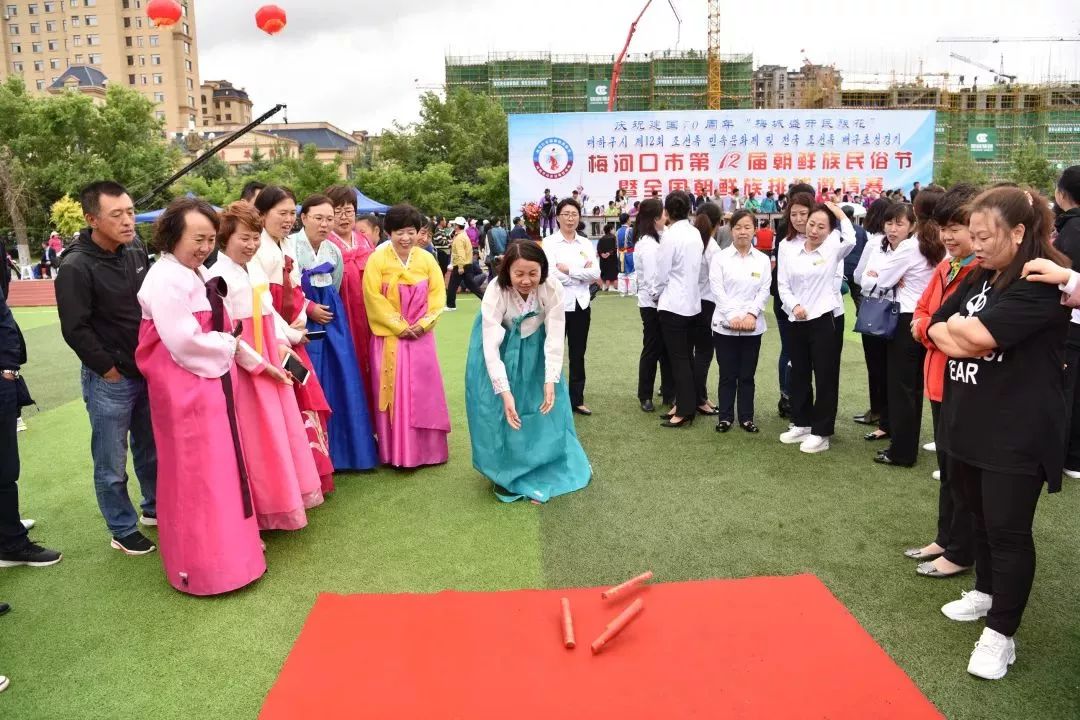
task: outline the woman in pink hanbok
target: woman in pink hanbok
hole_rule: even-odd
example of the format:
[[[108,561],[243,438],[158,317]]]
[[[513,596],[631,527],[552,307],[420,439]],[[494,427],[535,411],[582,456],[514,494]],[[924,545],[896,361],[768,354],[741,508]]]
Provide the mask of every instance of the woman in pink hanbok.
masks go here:
[[[371,334],[366,311],[363,289],[363,277],[368,259],[375,248],[374,244],[362,233],[355,230],[357,207],[356,191],[351,187],[335,186],[328,189],[325,194],[334,203],[335,225],[328,238],[341,252],[343,260],[341,285],[339,291],[345,310],[365,389],[370,387],[370,346]]]
[[[257,265],[269,280],[271,295],[275,311],[295,330],[305,331],[309,310],[314,316],[326,319],[326,309],[305,299],[301,287],[300,269],[295,262],[295,243],[290,237],[296,218],[296,198],[289,189],[277,186],[268,186],[261,191],[254,204],[262,217],[264,227],[259,248],[248,268]],[[314,370],[304,344],[294,341],[293,350],[310,373],[308,381],[304,384],[296,383],[293,387],[302,416],[312,454],[320,476],[322,492],[325,496],[334,490],[333,465],[329,454],[328,425],[331,412],[318,377]]]
[[[376,405],[375,424],[380,462],[397,467],[410,468],[447,462],[450,424],[442,379],[432,330],[445,305],[445,288],[438,263],[430,253],[415,247],[417,233],[424,223],[423,216],[412,206],[401,205],[390,208],[384,223],[391,240],[379,246],[369,259],[364,278],[365,299],[373,337],[371,343],[372,392]]]
[[[214,246],[219,221],[211,205],[191,197],[175,200],[157,222],[155,237],[163,255],[148,272],[138,295],[143,317],[136,354],[137,367],[147,380],[155,441],[158,453],[158,494],[159,546],[168,581],[177,590],[194,595],[214,595],[238,589],[258,579],[266,571],[233,402],[236,377],[234,358],[241,346],[224,306],[225,283],[221,278],[208,279],[201,265]]]
[[[297,530],[307,525],[306,509],[323,503],[320,481],[290,378],[282,364],[292,355],[291,344],[303,341],[304,331],[290,328],[274,309],[267,278],[257,263],[249,263],[259,249],[262,223],[257,210],[247,202],[232,203],[222,215],[218,239],[219,259],[209,271],[209,276],[222,278],[227,282],[226,308],[231,318],[242,325],[241,348],[236,360],[240,368],[236,390],[236,407],[257,520],[261,530]]]

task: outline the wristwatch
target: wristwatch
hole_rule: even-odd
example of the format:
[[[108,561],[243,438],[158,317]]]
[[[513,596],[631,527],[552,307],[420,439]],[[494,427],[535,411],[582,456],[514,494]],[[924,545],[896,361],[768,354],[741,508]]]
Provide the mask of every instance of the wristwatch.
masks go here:
[[[20,378],[21,374],[19,370],[14,370],[6,369],[4,370],[0,370],[0,376],[7,380],[16,380]]]

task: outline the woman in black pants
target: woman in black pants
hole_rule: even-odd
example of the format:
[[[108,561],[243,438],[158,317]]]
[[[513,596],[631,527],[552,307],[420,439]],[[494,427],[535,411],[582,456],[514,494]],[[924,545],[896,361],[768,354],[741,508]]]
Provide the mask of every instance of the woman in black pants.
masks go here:
[[[659,321],[657,307],[660,291],[656,288],[657,276],[657,256],[659,252],[659,240],[664,229],[663,204],[659,198],[651,198],[641,202],[634,226],[634,237],[638,238],[634,250],[638,305],[643,327],[643,342],[638,371],[638,398],[642,411],[652,412],[656,409],[652,400],[658,363],[660,368],[661,389],[667,393],[674,393],[669,360],[665,351]],[[674,406],[674,397],[664,396],[664,403]]]
[[[877,430],[864,436],[867,441],[885,439],[889,437],[886,374],[886,340],[879,337],[863,334],[861,340],[867,373],[869,401],[869,410],[852,418],[856,423],[877,426]],[[853,278],[857,283],[862,283],[866,271],[877,268],[885,238],[884,224],[885,212],[893,204],[891,200],[880,198],[872,203],[863,221],[863,226],[868,238]],[[859,286],[864,297],[875,288]]]
[[[700,266],[702,261],[701,233],[688,221],[690,202],[688,194],[682,191],[674,191],[666,197],[664,205],[669,224],[658,254],[656,287],[659,292],[658,312],[665,348],[670,359],[676,395],[676,404],[661,426],[671,428],[685,427],[691,424],[696,413],[698,401],[692,358],[692,334],[695,321],[701,309],[699,287]]]
[[[838,266],[855,247],[854,228],[841,209],[834,203],[814,206],[808,217],[804,242],[786,241],[782,243],[778,264],[778,284],[783,307],[792,322],[789,333],[789,351],[792,366],[790,380],[793,426],[779,437],[783,444],[799,444],[801,452],[814,454],[828,450],[834,429],[838,401],[839,349],[836,339],[836,319],[834,314],[841,300],[835,284]],[[818,394],[815,400],[813,381]]]
[[[734,244],[714,254],[710,266],[710,281],[716,304],[712,328],[719,370],[718,411],[717,432],[727,433],[734,425],[736,404],[738,399],[738,421],[741,428],[750,433],[760,432],[754,421],[755,376],[765,324],[764,311],[770,292],[770,262],[768,256],[752,247],[756,224],[753,213],[738,209],[730,218]]]
[[[876,293],[895,296],[900,305],[896,331],[886,342],[888,425],[891,441],[888,448],[878,452],[874,460],[878,464],[912,467],[918,458],[923,406],[923,366],[926,348],[911,335],[910,327],[918,302],[933,277],[935,265],[946,255],[939,229],[932,219],[933,210],[945,191],[932,184],[917,194],[923,211],[920,221],[911,205],[896,203],[887,210],[885,216],[886,237],[882,244],[881,262],[863,276],[863,282],[877,287]]]
[[[975,621],[986,616],[986,626],[968,662],[968,673],[987,679],[1001,679],[1017,657],[1014,640],[1034,582],[1035,554],[1032,530],[1035,511],[1044,482],[1052,493],[1060,490],[1066,430],[1063,363],[1069,315],[1057,287],[1021,278],[1024,263],[1042,257],[1064,266],[1069,260],[1049,244],[1053,220],[1047,201],[1036,191],[1000,186],[980,194],[971,205],[970,227],[981,266],[947,299],[931,320],[928,336],[947,357],[938,444],[944,444],[950,480],[958,486],[974,516],[976,588],[942,607],[943,614],[956,621]]]
[[[699,291],[701,298],[701,311],[697,317],[692,339],[695,382],[698,398],[697,413],[708,416],[717,416],[717,411],[708,400],[707,381],[709,370],[714,354],[712,331],[713,316],[716,306],[716,300],[710,285],[709,273],[711,262],[721,249],[713,237],[717,228],[723,221],[723,214],[719,206],[711,202],[706,202],[698,208],[693,223],[699,232],[703,243],[703,253],[699,281]]]

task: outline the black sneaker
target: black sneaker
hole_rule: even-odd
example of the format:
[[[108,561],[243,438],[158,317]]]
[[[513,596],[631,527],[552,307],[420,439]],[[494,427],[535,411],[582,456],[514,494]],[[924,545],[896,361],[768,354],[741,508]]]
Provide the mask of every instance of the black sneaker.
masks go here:
[[[122,538],[113,538],[111,542],[111,547],[121,551],[130,556],[136,556],[148,554],[154,551],[156,547],[151,541],[139,532],[136,531]]]
[[[21,566],[42,567],[49,566],[59,563],[62,558],[62,553],[48,549],[27,540],[21,548],[13,551],[0,552],[0,567],[12,567]]]

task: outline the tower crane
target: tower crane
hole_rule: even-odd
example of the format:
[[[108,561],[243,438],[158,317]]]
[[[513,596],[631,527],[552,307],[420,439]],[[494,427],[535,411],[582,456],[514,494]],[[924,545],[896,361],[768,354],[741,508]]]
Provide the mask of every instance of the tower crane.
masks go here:
[[[1005,42],[1005,43],[1022,42],[1080,42],[1080,36],[1064,36],[1042,37],[1023,36],[1001,37],[950,37],[938,37],[936,42],[947,43],[957,42],[990,43],[995,44]]]
[[[986,70],[993,74],[995,81],[1000,81],[1002,78],[1008,82],[1016,82],[1017,76],[1004,73],[1003,66],[1003,57],[1002,60],[1002,66],[1001,70],[996,70],[992,67],[954,52],[951,52],[949,56],[978,68]]]
[[[613,111],[615,107],[617,98],[619,81],[621,75],[622,65],[638,25],[648,8],[651,4],[652,0],[647,0],[641,11],[637,17],[632,23],[623,48],[614,62],[609,92],[608,112]],[[673,0],[668,0],[668,3],[676,17],[678,22],[679,32],[681,36],[681,18],[675,8]]]

